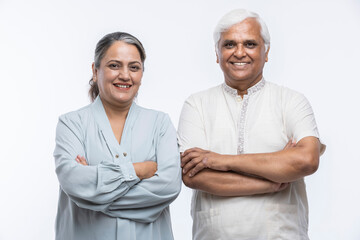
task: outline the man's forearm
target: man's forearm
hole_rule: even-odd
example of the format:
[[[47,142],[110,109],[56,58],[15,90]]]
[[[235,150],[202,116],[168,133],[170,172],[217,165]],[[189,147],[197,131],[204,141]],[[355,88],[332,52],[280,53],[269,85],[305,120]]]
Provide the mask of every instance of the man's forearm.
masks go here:
[[[207,168],[214,170],[226,172],[231,171],[239,173],[244,173],[261,177],[277,183],[291,182],[315,172],[318,168],[320,151],[320,143],[318,139],[314,137],[306,137],[298,142],[294,147],[286,147],[281,151],[270,153],[244,154],[236,155],[223,155],[206,150],[195,148],[189,149],[184,152],[182,156],[182,160],[183,173],[187,173],[189,177],[194,177],[202,171]]]
[[[204,169],[193,177],[189,177],[187,174],[183,174],[183,181],[185,185],[191,188],[199,190],[220,196],[245,196],[250,195],[267,193],[280,191],[284,189],[286,185],[276,183],[263,179],[247,176],[232,172],[225,172],[208,169]]]
[[[302,177],[312,174],[317,170],[319,162],[319,153],[320,145],[318,139],[311,137],[301,140],[304,142],[299,142],[298,146],[291,148],[285,149],[279,152],[258,154],[247,154],[228,156],[227,166],[228,164],[228,170],[238,172],[244,172],[260,176],[275,182],[292,182]]]

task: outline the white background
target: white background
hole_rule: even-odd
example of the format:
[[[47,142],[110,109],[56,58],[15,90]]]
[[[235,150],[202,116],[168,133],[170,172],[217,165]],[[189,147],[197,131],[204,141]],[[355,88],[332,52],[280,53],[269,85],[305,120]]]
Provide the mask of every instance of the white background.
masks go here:
[[[77,109],[90,103],[87,94],[94,49],[97,42],[103,35],[115,31],[127,31],[138,37],[144,44],[148,57],[145,63],[145,71],[137,102],[143,106],[168,112],[176,127],[183,102],[190,94],[221,83],[223,79],[220,67],[216,64],[212,33],[216,23],[222,15],[235,8],[246,8],[259,13],[267,23],[271,36],[271,44],[269,60],[265,67],[264,74],[267,80],[295,89],[305,94],[312,104],[323,142],[327,144],[327,152],[322,156],[319,170],[313,175],[306,178],[310,208],[310,225],[309,232],[311,239],[335,240],[339,239],[356,240],[360,239],[359,137],[360,133],[359,99],[360,37],[360,2],[355,0],[321,1],[239,0],[125,1],[38,1],[20,1],[0,0],[0,102],[1,106],[0,129],[1,138],[0,151],[0,239],[30,239],[43,240],[54,239],[54,222],[57,208],[58,182],[55,174],[53,156],[55,127],[60,114]],[[171,206],[174,233],[177,240],[191,239],[191,220],[189,210],[191,191],[184,186],[181,194]]]

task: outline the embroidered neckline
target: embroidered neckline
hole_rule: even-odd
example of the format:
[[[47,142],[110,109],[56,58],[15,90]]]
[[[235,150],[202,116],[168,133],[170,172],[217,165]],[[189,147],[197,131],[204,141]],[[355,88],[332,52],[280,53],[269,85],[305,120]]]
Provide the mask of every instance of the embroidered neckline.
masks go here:
[[[249,96],[260,90],[265,86],[265,82],[266,82],[264,78],[262,78],[258,83],[251,87],[247,89],[247,95]],[[234,97],[238,97],[237,89],[235,89],[229,86],[224,82],[222,85],[222,86],[225,91],[226,92]]]
[[[238,133],[237,152],[238,154],[242,154],[245,153],[245,129],[247,112],[250,96],[259,91],[264,87],[266,82],[264,78],[262,78],[258,83],[251,87],[247,89],[247,94],[243,96],[245,97],[243,99],[239,117],[237,124],[238,129]],[[224,82],[222,86],[225,92],[234,97],[238,98],[241,96],[237,94],[237,90],[229,86]]]

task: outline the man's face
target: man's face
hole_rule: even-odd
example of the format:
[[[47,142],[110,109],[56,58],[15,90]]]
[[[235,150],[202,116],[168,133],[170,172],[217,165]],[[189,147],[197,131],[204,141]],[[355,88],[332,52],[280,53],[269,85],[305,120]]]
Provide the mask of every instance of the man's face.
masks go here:
[[[262,79],[262,73],[265,62],[267,62],[269,48],[265,53],[265,45],[260,33],[260,24],[253,18],[248,18],[243,21],[234,25],[226,31],[221,34],[221,36],[218,47],[217,60],[224,74],[225,80],[226,83],[233,88],[244,87],[248,88],[254,85]]]

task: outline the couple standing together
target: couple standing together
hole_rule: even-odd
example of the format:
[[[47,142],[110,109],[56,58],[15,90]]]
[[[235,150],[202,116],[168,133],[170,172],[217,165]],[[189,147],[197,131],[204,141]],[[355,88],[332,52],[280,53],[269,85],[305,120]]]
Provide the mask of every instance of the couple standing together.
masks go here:
[[[89,94],[94,102],[83,108],[60,116],[56,132],[56,145],[54,153],[57,174],[60,184],[58,211],[56,221],[56,240],[100,239],[105,240],[173,240],[169,205],[179,194],[182,180],[186,186],[194,189],[191,208],[193,223],[193,240],[216,240],[308,239],[308,208],[304,177],[313,173],[317,170],[323,146],[320,142],[314,115],[309,103],[303,95],[265,80],[262,73],[270,47],[270,36],[266,25],[257,14],[244,10],[234,10],[224,16],[215,27],[214,36],[217,61],[224,74],[224,82],[220,85],[192,95],[185,101],[181,114],[177,134],[168,115],[161,112],[140,107],[134,101],[141,83],[146,55],[141,42],[130,34],[119,32],[106,35],[97,43]]]

